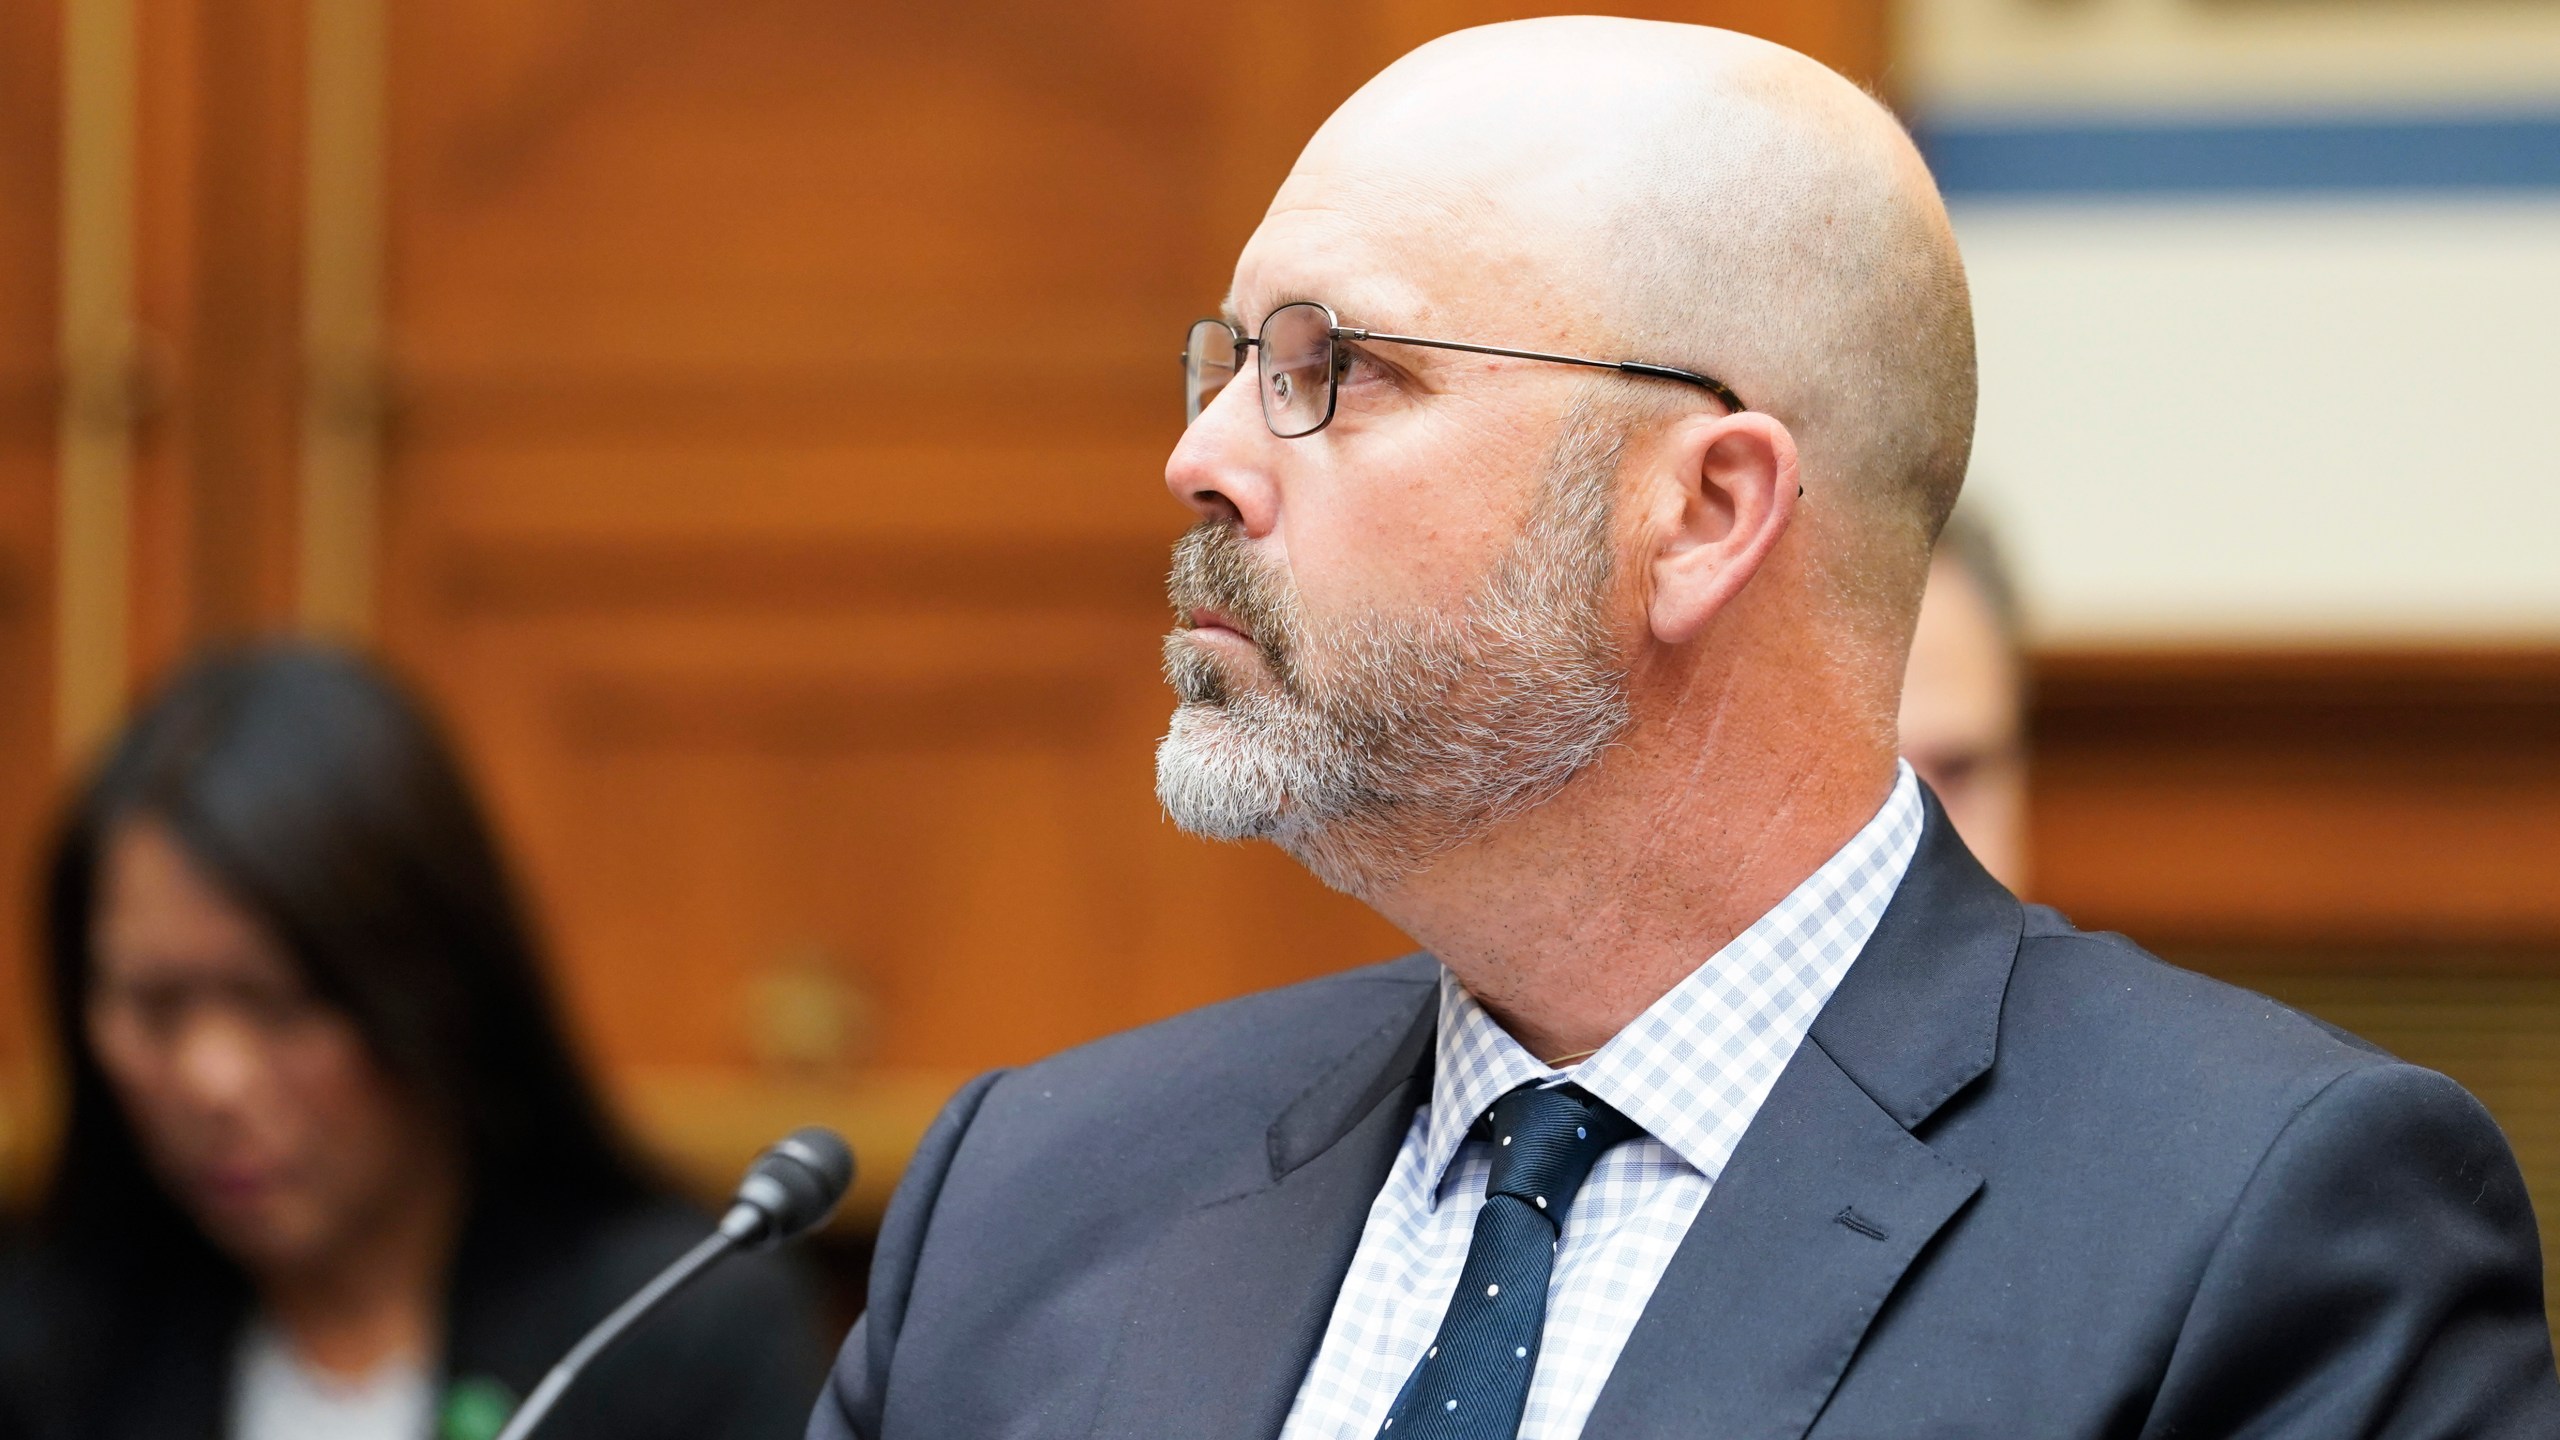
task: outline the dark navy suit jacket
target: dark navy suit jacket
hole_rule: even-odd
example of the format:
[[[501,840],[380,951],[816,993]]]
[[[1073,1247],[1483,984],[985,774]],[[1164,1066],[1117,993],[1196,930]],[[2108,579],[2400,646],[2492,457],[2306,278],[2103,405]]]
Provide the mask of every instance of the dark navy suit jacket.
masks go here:
[[[1918,856],[1879,927],[1759,1112],[1653,1295],[1583,1431],[1592,1439],[1840,1437],[2560,1437],[2560,1411],[2534,1222],[2512,1154],[2489,1116],[2460,1087],[2262,997],[2167,966],[2120,937],[2080,933],[2052,911],[2022,906],[1977,867],[1931,802]],[[1277,1434],[1321,1336],[1371,1203],[1430,1080],[1436,964],[1422,955],[1206,1009],[971,1084],[923,1142],[884,1225],[869,1303],[811,1423],[811,1440],[994,1440],[998,1437],[1260,1440]]]

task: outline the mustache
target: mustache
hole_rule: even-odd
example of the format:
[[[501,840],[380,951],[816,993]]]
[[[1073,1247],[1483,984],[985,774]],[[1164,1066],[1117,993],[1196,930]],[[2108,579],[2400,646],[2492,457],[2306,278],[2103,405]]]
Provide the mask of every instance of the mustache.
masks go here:
[[[1167,592],[1175,612],[1186,622],[1198,611],[1216,609],[1243,625],[1285,688],[1293,686],[1292,661],[1296,647],[1297,615],[1294,595],[1285,578],[1250,555],[1236,521],[1208,520],[1196,525],[1175,544]]]

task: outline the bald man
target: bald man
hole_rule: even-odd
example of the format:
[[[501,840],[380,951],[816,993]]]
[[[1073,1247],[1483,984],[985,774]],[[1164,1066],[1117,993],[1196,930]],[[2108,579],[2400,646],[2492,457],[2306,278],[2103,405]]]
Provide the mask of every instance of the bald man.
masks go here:
[[[2456,1086],[2286,1010],[2020,904],[1976,863],[1896,752],[1897,695],[1932,545],[1964,471],[1975,399],[1966,285],[1932,181],[1897,124],[1854,86],[1792,52],[1717,30],[1584,18],[1492,27],[1435,41],[1376,77],[1314,136],[1239,259],[1224,314],[1189,331],[1185,431],[1166,477],[1197,522],[1175,550],[1166,668],[1180,701],[1158,755],[1158,797],[1177,823],[1211,837],[1269,840],[1427,945],[1428,953],[1194,1013],[966,1086],[923,1141],[882,1230],[869,1303],[811,1425],[818,1439],[1636,1437],[2560,1435],[2533,1223],[2515,1165],[2491,1120]]]

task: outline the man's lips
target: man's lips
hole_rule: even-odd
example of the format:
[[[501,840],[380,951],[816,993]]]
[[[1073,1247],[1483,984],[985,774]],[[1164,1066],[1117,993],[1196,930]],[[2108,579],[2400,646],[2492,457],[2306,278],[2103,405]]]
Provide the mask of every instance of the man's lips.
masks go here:
[[[1194,635],[1204,639],[1214,639],[1229,635],[1250,645],[1253,641],[1252,631],[1227,613],[1212,607],[1202,607],[1190,611],[1186,617],[1187,627]]]

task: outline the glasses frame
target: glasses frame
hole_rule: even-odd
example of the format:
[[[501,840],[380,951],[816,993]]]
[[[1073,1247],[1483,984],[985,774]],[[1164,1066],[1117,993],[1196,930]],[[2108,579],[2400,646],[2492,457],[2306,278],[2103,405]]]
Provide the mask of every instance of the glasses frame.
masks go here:
[[[1334,419],[1342,370],[1341,342],[1396,344],[1599,369],[1687,384],[1709,392],[1731,413],[1740,414],[1749,408],[1729,386],[1707,374],[1648,362],[1604,360],[1590,357],[1403,335],[1341,325],[1331,307],[1319,301],[1295,301],[1274,309],[1272,315],[1297,307],[1311,308],[1324,315],[1329,343],[1335,346],[1332,363],[1327,367],[1325,404],[1322,418],[1304,431],[1282,432],[1273,421],[1262,367],[1263,339],[1222,316],[1203,316],[1188,326],[1182,360],[1185,373],[1186,424],[1195,421],[1206,403],[1199,398],[1190,339],[1202,325],[1216,325],[1228,332],[1239,354],[1248,348],[1254,352],[1257,393],[1267,428],[1279,439],[1304,438],[1324,430]],[[1240,362],[1229,376],[1229,383],[1244,370]],[[1267,332],[1271,316],[1264,317],[1264,328]]]

